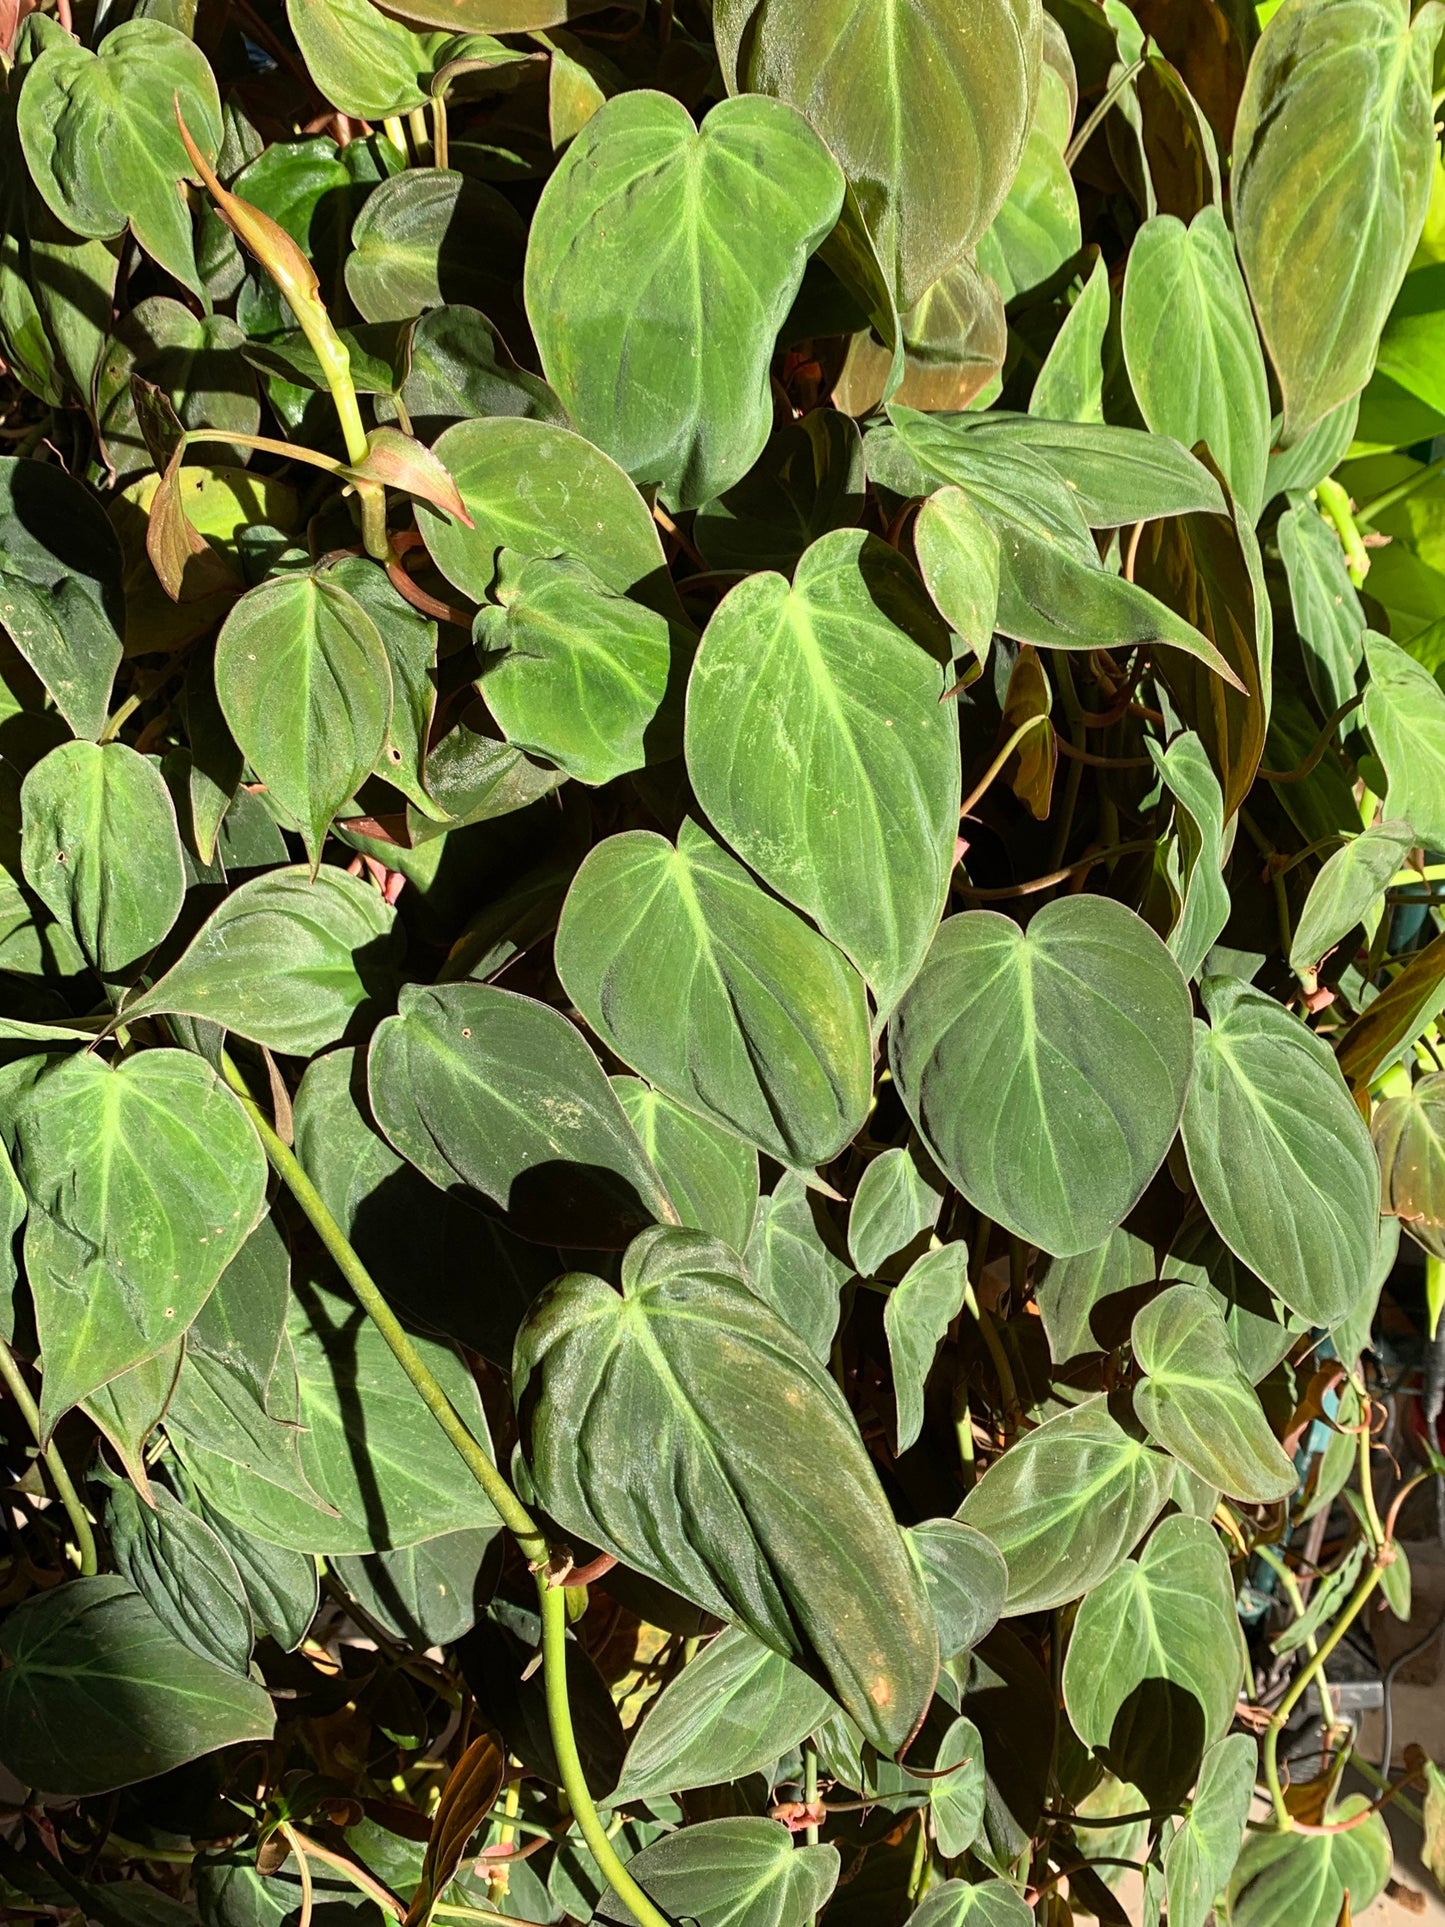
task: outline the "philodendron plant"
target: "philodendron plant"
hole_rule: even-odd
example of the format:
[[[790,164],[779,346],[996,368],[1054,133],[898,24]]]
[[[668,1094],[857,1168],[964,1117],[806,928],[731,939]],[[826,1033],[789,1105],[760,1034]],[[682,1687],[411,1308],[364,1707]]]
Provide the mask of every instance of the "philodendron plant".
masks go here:
[[[1423,1753],[1362,1752],[1336,1655],[1411,1612],[1405,1505],[1437,1472],[1445,1263],[1445,933],[1445,187],[1441,0],[359,0],[355,0],[0,0],[0,1325],[6,1538],[0,1552],[0,1913],[126,1927],[608,1922],[655,1927],[1059,1927],[1069,1921],[1328,1927],[1360,1918],[1391,1872],[1386,1803],[1445,1871],[1445,1780]],[[1394,1422],[1424,1348],[1423,1425]]]

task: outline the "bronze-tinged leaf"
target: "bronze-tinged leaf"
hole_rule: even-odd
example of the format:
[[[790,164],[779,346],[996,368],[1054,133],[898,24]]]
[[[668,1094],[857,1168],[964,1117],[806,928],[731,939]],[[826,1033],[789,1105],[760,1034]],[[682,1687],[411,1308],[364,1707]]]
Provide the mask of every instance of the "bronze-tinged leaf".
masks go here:
[[[360,479],[399,489],[428,503],[461,522],[469,530],[475,526],[452,475],[435,453],[414,437],[384,425],[369,435],[366,457],[349,472]]]
[[[1223,789],[1227,823],[1247,798],[1261,763],[1267,733],[1272,626],[1257,540],[1237,509],[1232,514],[1196,513],[1145,526],[1134,571],[1137,582],[1201,631],[1212,642],[1244,686],[1242,694],[1194,658],[1173,650],[1159,657],[1160,668],[1184,723],[1198,733]],[[1212,467],[1202,445],[1194,452]]]
[[[923,412],[966,410],[1000,373],[1008,342],[1003,300],[995,281],[966,256],[929,288],[915,306],[901,317],[905,350],[903,381],[892,399]],[[875,407],[883,397],[895,354],[872,330],[853,337],[843,371],[834,389],[834,404],[845,413],[859,417]]]
[[[1152,38],[1177,71],[1206,118],[1222,151],[1231,146],[1235,121],[1245,82],[1247,55],[1233,21],[1218,0],[1133,0],[1132,10],[1146,34]]]
[[[1408,1093],[1384,1100],[1375,1111],[1370,1130],[1381,1167],[1381,1208],[1383,1213],[1397,1217],[1428,1253],[1445,1260],[1445,1072],[1419,1078]]]
[[[1366,1117],[1369,1113],[1368,1087],[1385,1067],[1407,1050],[1445,1006],[1445,936],[1438,937],[1410,960],[1404,969],[1350,1026],[1336,1048],[1339,1066]]]
[[[471,1743],[454,1768],[442,1791],[426,1849],[421,1877],[405,1917],[403,1927],[427,1927],[436,1902],[458,1872],[470,1840],[497,1799],[505,1779],[505,1754],[496,1737],[486,1732]]]
[[[1058,760],[1057,739],[1051,723],[1036,723],[1022,739],[1008,767],[1010,788],[1040,822],[1047,819]],[[1023,645],[1012,670],[1004,703],[1002,733],[1005,740],[1032,718],[1049,717],[1052,701],[1051,688],[1037,651],[1030,645]]]
[[[177,446],[151,502],[146,537],[147,554],[167,595],[175,602],[196,602],[218,593],[233,592],[239,594],[243,585],[227,563],[190,522],[182,500],[183,446]]]

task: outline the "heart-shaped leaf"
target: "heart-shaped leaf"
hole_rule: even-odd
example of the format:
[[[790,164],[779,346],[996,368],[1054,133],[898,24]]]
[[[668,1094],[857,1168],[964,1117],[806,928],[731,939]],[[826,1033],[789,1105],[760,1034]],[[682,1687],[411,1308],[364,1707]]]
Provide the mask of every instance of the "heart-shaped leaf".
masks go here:
[[[860,1274],[873,1277],[886,1262],[936,1226],[946,1189],[945,1181],[921,1146],[912,1143],[905,1147],[890,1147],[866,1167],[853,1199],[848,1222],[848,1249]]]
[[[1290,1927],[1302,1918],[1336,1921],[1362,1915],[1386,1887],[1393,1860],[1392,1840],[1381,1815],[1369,1812],[1368,1795],[1353,1793],[1323,1815],[1330,1823],[1356,1822],[1342,1831],[1318,1834],[1268,1831],[1247,1835],[1227,1888],[1231,1927]]]
[[[1039,85],[1041,29],[1036,0],[988,0],[966,15],[915,9],[900,0],[761,0],[719,0],[714,24],[728,88],[775,95],[808,113],[856,192],[862,220],[875,243],[899,310],[907,310],[984,233],[1003,202],[1023,157]]]
[[[546,1243],[579,1244],[596,1248],[620,1246],[653,1220],[676,1222],[676,1214],[601,1067],[578,1031],[561,1013],[522,995],[483,985],[465,984],[404,990],[398,1014],[381,1023],[372,1042],[368,1073],[372,1108],[379,1124],[396,1148],[444,1192],[459,1184],[500,1204],[523,1233]]]
[[[1060,898],[1035,915],[1026,932],[997,912],[973,911],[946,921],[890,1029],[890,1060],[905,1106],[942,1168],[980,1211],[1046,1251],[1063,1258],[1094,1248],[1122,1221],[1162,1162],[1179,1124],[1191,1067],[1189,998],[1177,966],[1160,939],[1133,913],[1106,898]]]
[[[1172,1461],[1124,1431],[1100,1396],[1051,1418],[1019,1439],[987,1472],[960,1509],[959,1517],[991,1540],[1006,1560],[1009,1578],[1006,1610],[1011,1616],[1058,1606],[1103,1583],[1130,1553],[1164,1505],[1173,1479]]]
[[[28,1599],[8,1615],[0,1643],[8,1663],[0,1677],[0,1758],[24,1784],[57,1794],[90,1796],[158,1775],[209,1752],[243,1741],[270,1740],[275,1722],[265,1688],[198,1656],[169,1633],[123,1577],[112,1575],[79,1579]]]
[[[808,913],[859,967],[886,1012],[916,974],[942,913],[957,837],[960,774],[956,710],[939,702],[946,688],[947,636],[908,566],[874,536],[847,529],[824,537],[802,557],[791,586],[779,575],[755,575],[725,598],[704,634],[687,691],[687,766],[700,803],[729,843],[779,893]]]
[[[931,1888],[910,1919],[910,1927],[1030,1927],[1035,1916],[1017,1889],[1004,1880],[995,1878],[973,1883],[953,1878]]]
[[[696,1927],[807,1927],[830,1897],[840,1872],[838,1849],[830,1845],[795,1847],[788,1831],[773,1820],[751,1817],[707,1821],[655,1842],[633,1857],[628,1868],[647,1893],[671,1917],[696,1921]],[[599,1921],[633,1923],[631,1911],[608,1894],[596,1915]]]
[[[769,366],[775,340],[801,282],[806,259],[835,225],[844,193],[839,166],[800,112],[778,101],[750,96],[721,102],[698,128],[684,106],[661,92],[639,91],[617,95],[590,119],[552,175],[538,203],[527,251],[526,299],[545,374],[583,434],[613,455],[640,486],[655,485],[676,508],[697,508],[740,480],[764,449],[772,424]],[[627,372],[642,359],[649,369],[646,383],[628,381]]]
[[[973,1648],[988,1634],[1004,1609],[1008,1574],[1001,1553],[985,1535],[955,1517],[928,1520],[905,1530],[910,1545],[922,1566],[939,1632],[940,1650],[945,1660],[952,1661]]]
[[[1292,1494],[1298,1481],[1294,1465],[1274,1436],[1250,1380],[1242,1368],[1226,1328],[1223,1311],[1211,1292],[1190,1283],[1170,1286],[1137,1314],[1132,1329],[1133,1350],[1146,1376],[1134,1389],[1135,1411],[1153,1439],[1211,1485],[1250,1503],[1269,1503]]]
[[[109,1065],[95,1053],[71,1056],[42,1073],[16,1110],[14,1122],[17,1172],[30,1200],[24,1247],[44,1365],[42,1406],[47,1431],[70,1405],[174,1341],[191,1324],[222,1272],[258,1222],[265,1205],[266,1161],[255,1132],[233,1095],[199,1056],[157,1048]]]
[[[1445,1074],[1437,1072],[1418,1078],[1407,1093],[1386,1098],[1376,1108],[1370,1127],[1380,1166],[1382,1209],[1400,1222],[1429,1253],[1445,1262]]]
[[[1164,1862],[1170,1919],[1174,1927],[1205,1927],[1217,1894],[1227,1886],[1246,1836],[1245,1827],[1253,1793],[1258,1755],[1251,1737],[1242,1733],[1227,1736],[1206,1751],[1194,1796],[1165,1851]]]
[[[1211,1022],[1197,1022],[1196,1060],[1181,1128],[1191,1176],[1211,1222],[1238,1257],[1292,1309],[1326,1326],[1345,1315],[1366,1289],[1374,1258],[1379,1214],[1379,1173],[1369,1135],[1327,1046],[1290,1012],[1237,980],[1207,979],[1201,993]]]
[[[33,181],[56,218],[75,233],[100,238],[120,235],[128,225],[143,250],[199,297],[203,286],[195,258],[190,216],[180,183],[194,173],[176,123],[178,108],[208,161],[214,162],[221,138],[221,110],[216,81],[204,54],[187,35],[155,19],[131,19],[108,31],[95,54],[68,37],[52,42],[27,73],[18,111],[18,128]],[[103,149],[107,163],[95,166],[95,155]]]
[[[871,1061],[863,983],[835,948],[766,892],[690,818],[673,846],[654,833],[634,831],[607,839],[587,856],[570,889],[556,937],[556,966],[568,993],[599,1037],[627,1063],[667,1093],[789,1165],[810,1166],[828,1162],[854,1136],[866,1108]]]
[[[182,850],[172,799],[155,764],[118,741],[101,746],[80,740],[56,748],[30,771],[22,787],[23,831],[21,857],[26,879],[59,920],[71,927],[82,950],[100,972],[114,976],[144,959],[169,931],[180,910],[185,890]]]
[[[737,1257],[702,1234],[657,1228],[632,1244],[623,1262],[621,1295],[594,1276],[561,1279],[535,1306],[518,1338],[513,1381],[527,1460],[542,1503],[561,1525],[720,1616],[740,1623],[774,1650],[816,1667],[879,1750],[895,1753],[920,1722],[933,1689],[939,1655],[931,1608],[848,1409],[826,1369],[749,1289]],[[645,1468],[623,1446],[641,1435],[649,1440]],[[758,1473],[786,1463],[786,1479]]]
[[[1374,914],[1392,877],[1400,870],[1417,839],[1412,825],[1396,817],[1376,824],[1338,850],[1326,861],[1313,883],[1294,931],[1290,960],[1296,970],[1315,968],[1354,927]]]

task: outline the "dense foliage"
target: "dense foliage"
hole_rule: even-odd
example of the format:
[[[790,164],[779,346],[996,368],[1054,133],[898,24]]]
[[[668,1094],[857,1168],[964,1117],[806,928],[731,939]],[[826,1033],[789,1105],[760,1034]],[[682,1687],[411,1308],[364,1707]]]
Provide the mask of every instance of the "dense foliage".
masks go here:
[[[1445,933],[1445,190],[1441,0],[874,0],[0,0],[0,1320],[6,1545],[0,1564],[0,1912],[135,1927],[488,1920],[728,1927],[1059,1927],[1071,1919],[1337,1927],[1385,1887],[1392,1799],[1445,1873],[1445,1779],[1417,1750],[1376,1770],[1330,1680],[1411,1597],[1400,1522],[1431,1495],[1445,1351],[1430,1348],[1445,1291]]]

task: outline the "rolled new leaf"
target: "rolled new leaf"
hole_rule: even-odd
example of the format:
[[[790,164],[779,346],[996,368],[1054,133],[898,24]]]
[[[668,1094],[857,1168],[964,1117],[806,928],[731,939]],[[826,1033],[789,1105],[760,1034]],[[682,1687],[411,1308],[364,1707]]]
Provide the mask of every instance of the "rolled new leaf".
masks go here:
[[[849,1409],[825,1369],[747,1285],[741,1261],[725,1246],[696,1232],[657,1227],[636,1239],[623,1259],[621,1292],[585,1273],[562,1277],[535,1305],[517,1340],[513,1379],[524,1449],[540,1501],[563,1528],[731,1622],[820,1675],[878,1750],[896,1754],[922,1722],[938,1668],[938,1638],[925,1584],[902,1539]]]

